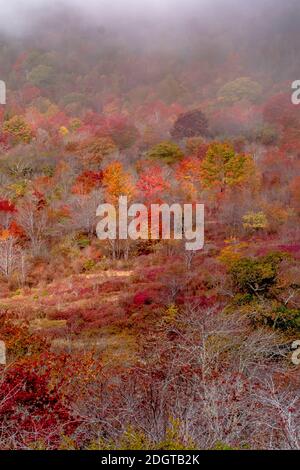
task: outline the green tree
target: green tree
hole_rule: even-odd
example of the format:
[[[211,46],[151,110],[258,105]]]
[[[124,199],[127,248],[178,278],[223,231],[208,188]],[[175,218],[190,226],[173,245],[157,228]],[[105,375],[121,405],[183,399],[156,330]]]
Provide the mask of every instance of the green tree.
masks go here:
[[[11,138],[13,145],[16,145],[22,143],[26,144],[30,143],[33,137],[33,131],[29,124],[25,120],[23,116],[16,115],[4,123],[3,128],[3,132],[7,134]]]
[[[28,76],[28,80],[34,85],[38,87],[46,87],[51,85],[55,77],[55,75],[53,67],[45,65],[38,65],[32,69]]]
[[[224,192],[227,186],[233,187],[244,183],[251,174],[254,174],[254,163],[252,157],[249,155],[236,153],[232,145],[227,143],[221,143],[215,142],[210,145],[201,166],[201,180],[202,184],[205,189],[219,189],[221,193]]]
[[[252,102],[255,102],[260,96],[262,92],[262,88],[260,84],[254,81],[247,77],[241,77],[224,85],[218,92],[218,99],[222,102],[226,104],[231,105],[237,103],[238,101],[245,100]]]
[[[275,252],[257,259],[253,258],[242,258],[233,263],[230,272],[232,280],[236,288],[241,292],[245,294],[255,295],[260,298],[262,296],[266,295],[272,287],[276,284],[278,277],[280,264],[287,255]]]
[[[168,164],[174,163],[180,160],[184,157],[184,153],[182,151],[179,146],[174,143],[166,141],[167,142],[162,142],[153,147],[147,154],[147,157],[151,159],[159,160]]]

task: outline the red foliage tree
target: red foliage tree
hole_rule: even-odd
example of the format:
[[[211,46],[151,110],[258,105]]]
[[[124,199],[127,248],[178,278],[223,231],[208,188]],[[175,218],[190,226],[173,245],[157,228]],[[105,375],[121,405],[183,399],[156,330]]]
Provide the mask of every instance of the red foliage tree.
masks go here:
[[[79,423],[71,415],[68,402],[60,392],[60,383],[52,380],[51,373],[51,361],[45,357],[38,360],[24,361],[17,363],[3,372],[2,380],[0,382],[0,417],[2,425],[1,439],[6,442],[6,446],[15,448],[40,444],[50,448],[56,448],[63,437],[71,434]]]
[[[81,194],[83,195],[88,194],[93,190],[100,187],[102,182],[103,176],[103,171],[95,172],[87,170],[77,177],[75,182],[72,188],[72,192],[75,194]]]
[[[158,166],[152,166],[141,173],[138,181],[136,185],[137,189],[141,192],[145,200],[149,203],[159,202],[161,199],[161,197],[166,190],[170,189],[170,184],[166,180],[163,175],[162,169]]]

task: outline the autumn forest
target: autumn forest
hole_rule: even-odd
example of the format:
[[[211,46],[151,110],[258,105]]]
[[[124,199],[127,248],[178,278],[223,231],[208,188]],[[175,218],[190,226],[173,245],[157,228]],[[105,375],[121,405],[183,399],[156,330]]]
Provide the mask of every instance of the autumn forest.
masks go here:
[[[118,0],[116,11],[93,1],[86,7],[75,1],[47,8],[28,2],[21,12],[11,11],[2,0],[4,15],[0,19],[0,79],[6,84],[6,102],[0,105],[0,339],[3,349],[0,371],[0,450],[129,450],[242,449],[300,450],[300,353],[292,350],[300,335],[300,105],[292,104],[292,83],[300,78],[300,4],[293,0],[186,2],[167,1],[168,7],[138,6]],[[100,240],[97,236],[97,208],[101,202],[116,205],[121,195],[134,204],[205,204],[205,241],[203,249],[188,252],[182,239]]]

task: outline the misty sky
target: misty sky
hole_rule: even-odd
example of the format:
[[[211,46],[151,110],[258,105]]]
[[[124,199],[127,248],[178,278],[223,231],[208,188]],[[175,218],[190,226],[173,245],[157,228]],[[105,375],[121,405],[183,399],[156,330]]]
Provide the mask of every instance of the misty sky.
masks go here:
[[[157,18],[164,20],[168,20],[168,18],[176,18],[179,20],[183,17],[191,17],[195,14],[200,15],[211,10],[213,15],[218,13],[219,6],[225,3],[231,3],[238,2],[235,0],[0,0],[0,29],[13,33],[20,32],[29,28],[32,22],[35,22],[39,15],[45,16],[48,14],[61,7],[66,7],[71,11],[79,11],[84,14],[99,21],[105,18],[113,19],[126,18],[136,19],[142,17],[146,19]],[[243,2],[247,4],[249,0],[238,0],[239,5]]]
[[[232,32],[239,28],[250,30],[256,21],[260,23],[260,33],[267,29],[274,11],[277,11],[277,18],[282,23],[286,22],[286,28],[290,29],[290,23],[293,23],[295,28],[299,28],[298,21],[300,17],[300,0],[295,0],[0,0],[0,31],[14,35],[21,35],[35,30],[35,26],[42,24],[43,19],[53,16],[56,12],[61,12],[56,18],[64,18],[62,11],[73,13],[102,26],[114,26],[129,25],[129,29],[133,34],[141,19],[157,25],[166,25],[174,23],[180,24],[190,20],[199,19],[203,25],[210,24],[217,28],[219,24],[226,32],[227,22]]]
[[[38,11],[55,8],[67,4],[69,8],[80,9],[88,13],[97,13],[97,15],[106,14],[129,14],[141,13],[153,15],[158,14],[171,14],[174,9],[182,11],[191,8],[196,5],[199,7],[212,1],[217,2],[221,0],[83,0],[0,0],[1,11],[0,20],[3,25],[5,21],[14,21],[18,20],[20,23],[25,19],[23,15],[31,15]]]

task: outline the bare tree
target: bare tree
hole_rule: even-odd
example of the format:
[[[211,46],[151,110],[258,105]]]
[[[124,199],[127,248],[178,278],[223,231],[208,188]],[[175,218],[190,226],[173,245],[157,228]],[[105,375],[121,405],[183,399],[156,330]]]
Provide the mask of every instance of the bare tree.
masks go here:
[[[14,237],[9,236],[5,239],[0,240],[0,273],[6,278],[10,277],[17,267],[20,259],[20,250],[17,245]]]
[[[31,249],[33,255],[36,256],[40,254],[42,247],[49,232],[50,226],[50,222],[49,215],[47,207],[38,207],[37,202],[34,197],[29,197],[24,200],[19,208],[18,215],[18,221],[23,230],[30,241]]]
[[[99,205],[103,200],[103,196],[102,191],[94,191],[90,193],[91,194],[74,196],[70,201],[72,220],[73,229],[77,230],[81,230],[85,232],[90,235],[95,234],[96,222],[96,212]]]
[[[295,450],[300,450],[300,403],[299,390],[295,390],[292,386],[286,387],[281,387],[277,385],[272,377],[267,377],[264,381],[264,388],[257,394],[256,399],[261,405],[259,416],[257,417],[258,423],[265,430],[264,435],[269,437],[264,446],[270,449]]]

